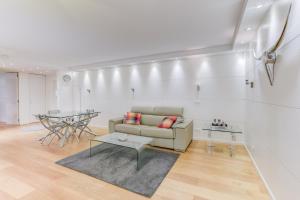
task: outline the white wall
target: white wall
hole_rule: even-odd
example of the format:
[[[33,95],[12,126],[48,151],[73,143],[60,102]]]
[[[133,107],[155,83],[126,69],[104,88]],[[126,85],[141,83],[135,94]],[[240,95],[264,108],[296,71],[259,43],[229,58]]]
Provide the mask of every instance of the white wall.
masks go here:
[[[270,86],[268,78],[263,66],[261,62],[255,62],[248,71],[247,76],[250,80],[254,80],[255,85],[254,89],[247,88],[247,105],[246,130],[247,134],[246,141],[248,148],[253,156],[262,174],[276,199],[280,200],[295,199],[299,199],[300,193],[300,159],[299,155],[300,149],[300,128],[299,124],[300,116],[300,20],[300,1],[294,1],[292,15],[289,21],[286,38],[278,53],[278,59],[275,68],[275,81],[274,86]]]
[[[57,79],[56,74],[50,74],[46,76],[46,95],[46,110],[54,110],[58,108],[57,95]]]
[[[200,134],[201,127],[203,123],[211,122],[213,118],[221,118],[229,122],[242,128],[244,124],[245,90],[245,64],[243,61],[244,53],[229,53],[227,54],[210,56],[206,57],[197,57],[183,60],[144,64],[133,66],[128,66],[117,68],[113,68],[99,69],[98,71],[72,72],[69,73],[73,78],[71,82],[65,84],[62,80],[62,75],[66,73],[61,71],[58,75],[58,102],[60,109],[65,110],[80,109],[80,100],[82,109],[93,108],[102,112],[100,117],[93,123],[98,126],[106,127],[109,119],[121,116],[133,105],[146,105],[183,106],[185,110],[185,118],[194,120],[195,128],[195,138],[205,138],[206,134]],[[201,87],[199,95],[197,94],[196,87],[197,82]],[[132,96],[130,88],[135,88],[135,96]],[[218,139],[227,139],[230,137],[219,135]],[[91,94],[87,93],[87,89],[91,89]],[[240,136],[239,141],[244,140]]]

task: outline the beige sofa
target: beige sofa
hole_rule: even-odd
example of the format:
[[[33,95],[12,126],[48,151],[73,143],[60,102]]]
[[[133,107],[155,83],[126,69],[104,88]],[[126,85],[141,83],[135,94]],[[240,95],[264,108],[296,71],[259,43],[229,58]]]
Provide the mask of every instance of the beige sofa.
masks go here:
[[[141,125],[135,125],[123,124],[123,117],[109,120],[109,133],[118,132],[124,133],[144,136],[154,138],[152,145],[161,147],[168,148],[184,152],[192,140],[193,132],[193,121],[189,120],[183,120],[183,108],[179,107],[132,107],[131,111],[134,112],[142,113]],[[156,126],[167,116],[174,116],[174,115],[178,117],[177,122],[173,125],[171,129],[159,128]]]

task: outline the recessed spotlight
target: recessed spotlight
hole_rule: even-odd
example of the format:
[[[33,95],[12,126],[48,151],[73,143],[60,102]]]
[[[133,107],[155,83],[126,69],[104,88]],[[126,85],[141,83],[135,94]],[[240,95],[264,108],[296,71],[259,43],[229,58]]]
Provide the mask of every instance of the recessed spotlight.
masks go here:
[[[259,4],[255,7],[257,8],[258,8],[258,9],[263,7],[263,4]]]
[[[251,27],[248,27],[244,30],[249,31],[253,30],[252,29]]]

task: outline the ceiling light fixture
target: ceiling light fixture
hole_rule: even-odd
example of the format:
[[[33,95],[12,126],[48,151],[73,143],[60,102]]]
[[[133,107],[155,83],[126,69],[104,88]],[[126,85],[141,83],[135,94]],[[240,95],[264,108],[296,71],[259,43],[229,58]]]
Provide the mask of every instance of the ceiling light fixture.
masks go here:
[[[249,31],[253,30],[252,29],[251,27],[248,27],[244,30]]]
[[[255,7],[257,8],[258,8],[258,9],[263,7],[263,4],[259,4]]]

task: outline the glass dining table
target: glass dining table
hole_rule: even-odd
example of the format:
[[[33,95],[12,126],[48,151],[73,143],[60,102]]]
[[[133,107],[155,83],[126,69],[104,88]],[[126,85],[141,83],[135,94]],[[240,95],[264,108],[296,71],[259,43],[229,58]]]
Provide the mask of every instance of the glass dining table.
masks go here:
[[[58,112],[54,113],[48,112],[47,114],[39,115],[37,116],[44,127],[50,131],[46,136],[41,139],[43,143],[47,138],[51,136],[51,142],[56,135],[60,141],[60,146],[63,147],[71,136],[75,137],[79,144],[79,139],[82,134],[91,135],[96,136],[93,132],[88,126],[92,119],[98,116],[101,112],[89,110],[82,112],[77,111],[67,112]]]

